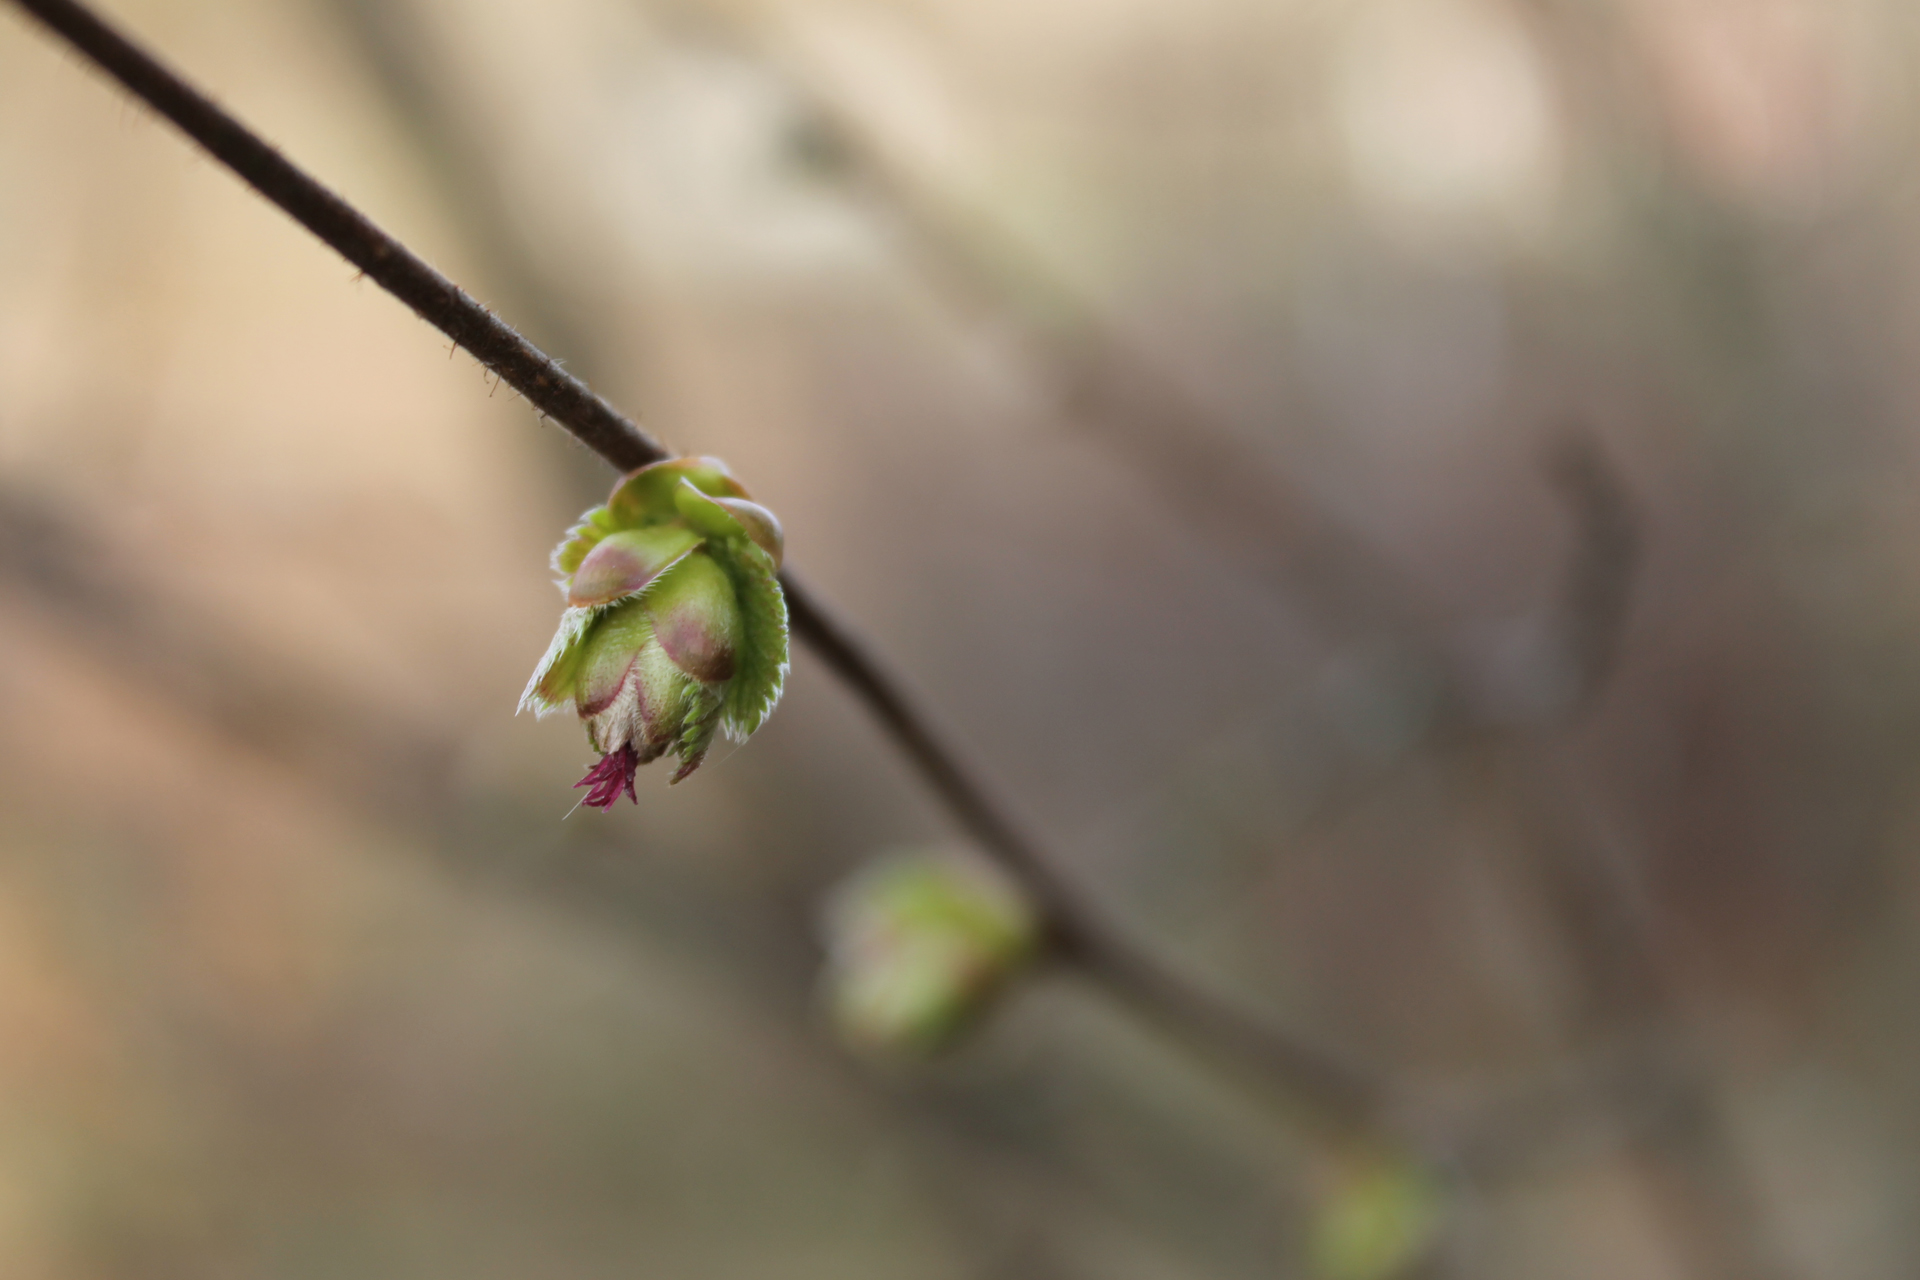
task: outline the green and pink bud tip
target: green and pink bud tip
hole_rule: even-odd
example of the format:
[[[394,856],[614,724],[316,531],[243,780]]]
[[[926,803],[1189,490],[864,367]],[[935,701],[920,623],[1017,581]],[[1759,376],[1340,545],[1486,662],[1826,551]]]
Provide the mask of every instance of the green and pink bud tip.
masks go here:
[[[678,783],[700,766],[718,732],[742,742],[762,723],[778,701],[788,667],[787,610],[777,576],[783,553],[781,526],[771,512],[754,502],[716,458],[681,458],[645,466],[621,479],[606,504],[586,512],[552,554],[567,603],[556,635],[523,694],[519,708],[543,715],[571,707],[585,723],[589,742],[602,758],[576,787],[588,789],[583,804],[608,810],[623,793],[633,800],[636,768],[671,753],[680,762],[670,781]]]
[[[858,1049],[894,1055],[925,1055],[945,1048],[976,1023],[1009,981],[1033,962],[1039,951],[1039,918],[1026,894],[1005,876],[978,859],[946,851],[914,851],[887,857],[861,870],[833,894],[823,918],[828,961],[823,987],[827,1005],[843,1037]]]

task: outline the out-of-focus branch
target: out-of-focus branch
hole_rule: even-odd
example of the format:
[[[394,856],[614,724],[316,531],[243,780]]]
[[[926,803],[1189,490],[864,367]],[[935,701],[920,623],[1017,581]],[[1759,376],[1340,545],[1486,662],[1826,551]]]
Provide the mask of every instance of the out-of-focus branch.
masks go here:
[[[1432,739],[1450,736],[1480,720],[1472,685],[1435,641],[1435,621],[1417,586],[1361,534],[1240,436],[1218,408],[1206,403],[1001,223],[915,172],[861,114],[807,68],[750,7],[722,0],[664,6],[695,36],[738,50],[791,94],[834,172],[907,247],[924,274],[961,313],[985,316],[1010,331],[1027,370],[1049,389],[1062,420],[1084,423],[1090,437],[1126,460],[1185,525],[1290,603],[1304,603],[1320,626],[1336,637],[1391,635],[1440,695],[1427,721]],[[1542,706],[1550,717],[1567,720],[1589,705],[1606,683],[1624,624],[1638,552],[1633,503],[1593,436],[1576,428],[1559,441],[1548,460],[1548,475],[1567,502],[1576,538],[1557,611],[1549,623],[1556,688]]]
[[[163,607],[116,569],[116,556],[46,501],[13,491],[0,491],[0,574],[73,620],[73,634],[115,670],[135,672],[183,700],[238,741],[301,765],[391,813],[411,812],[443,793],[452,761],[451,746],[443,737],[389,709],[377,709],[348,690],[330,688],[311,679],[290,678],[275,664],[238,647],[211,656],[200,629],[184,622],[180,610]],[[365,732],[367,724],[383,725],[383,733]]]
[[[792,582],[790,572],[783,575],[795,628],[808,636],[810,646],[855,692],[972,837],[1019,873],[1049,924],[1053,951],[1152,1019],[1233,1062],[1258,1065],[1296,1100],[1313,1104],[1301,1117],[1312,1126],[1352,1136],[1392,1136],[1400,1120],[1386,1081],[1364,1065],[1300,1035],[1258,1021],[1148,956],[1062,878],[1024,829],[976,778],[970,778],[924,714],[910,707],[876,655]]]
[[[665,12],[692,36],[735,50],[779,83],[803,113],[815,149],[831,159],[831,170],[910,254],[916,266],[958,312],[986,319],[1008,333],[1025,370],[1044,390],[1060,423],[1076,424],[1126,460],[1156,500],[1257,578],[1290,599],[1304,598],[1320,620],[1374,636],[1386,630],[1413,641],[1432,630],[1417,588],[1388,558],[1240,435],[1219,408],[1209,403],[1000,220],[919,175],[872,126],[779,38],[765,18],[732,0],[641,1],[649,13]]]
[[[1395,1117],[1377,1077],[1301,1037],[1264,1026],[1227,1006],[1137,948],[1059,875],[960,755],[824,604],[791,573],[784,575],[795,632],[820,654],[876,717],[971,834],[1022,876],[1052,920],[1058,951],[1192,1041],[1257,1069],[1289,1095],[1309,1120],[1334,1133],[1396,1142]],[[73,0],[15,0],[274,203],[474,356],[613,466],[625,471],[668,456],[663,446],[458,287],[200,93]]]
[[[1780,1276],[1784,1265],[1772,1246],[1761,1196],[1718,1107],[1672,976],[1673,965],[1654,908],[1618,841],[1547,744],[1523,737],[1496,745],[1490,767],[1515,775],[1514,793],[1534,856],[1518,869],[1529,876],[1572,961],[1576,980],[1574,1023],[1586,1032],[1621,1042],[1626,1068],[1618,1113],[1626,1119],[1628,1141],[1655,1192],[1656,1206],[1693,1266],[1702,1274],[1733,1280]]]
[[[1576,430],[1559,441],[1548,459],[1548,475],[1566,502],[1574,536],[1553,635],[1554,649],[1564,664],[1566,714],[1572,715],[1591,703],[1604,689],[1620,650],[1642,548],[1635,505],[1624,483],[1591,434]]]

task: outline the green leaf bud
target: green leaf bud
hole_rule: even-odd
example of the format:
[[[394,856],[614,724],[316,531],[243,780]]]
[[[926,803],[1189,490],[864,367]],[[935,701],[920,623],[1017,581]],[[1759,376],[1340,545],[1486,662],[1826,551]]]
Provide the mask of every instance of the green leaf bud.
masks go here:
[[[828,963],[823,987],[829,1010],[843,1036],[856,1047],[888,1053],[927,1054],[945,1047],[976,1022],[1010,978],[1024,969],[1037,952],[1038,919],[1028,899],[1010,880],[977,859],[948,852],[915,851],[882,859],[859,872],[832,896],[824,917]]]
[[[718,731],[742,741],[762,723],[780,697],[788,664],[787,612],[777,575],[782,539],[778,519],[750,499],[718,459],[684,458],[650,465],[621,478],[607,504],[586,512],[556,548],[552,561],[567,601],[558,631],[524,691],[520,707],[544,714],[571,707],[585,723],[590,743],[604,757],[579,785],[590,789],[584,803],[607,809],[622,792],[633,798],[633,770],[668,753],[681,761],[671,780],[678,783],[700,765]]]

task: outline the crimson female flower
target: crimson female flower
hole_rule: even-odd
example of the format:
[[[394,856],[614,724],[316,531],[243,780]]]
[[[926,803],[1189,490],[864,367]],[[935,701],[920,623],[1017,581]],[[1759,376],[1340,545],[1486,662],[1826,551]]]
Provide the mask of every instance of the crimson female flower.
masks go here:
[[[586,512],[554,551],[553,564],[568,603],[552,643],[531,678],[519,705],[543,715],[571,706],[585,723],[590,744],[603,757],[578,785],[589,789],[583,803],[609,809],[623,793],[633,800],[635,769],[669,753],[677,757],[676,784],[697,769],[718,731],[742,742],[763,722],[779,698],[788,665],[787,613],[777,576],[783,544],[779,523],[769,510],[755,503],[716,458],[682,458],[645,466],[620,480],[606,504]]]

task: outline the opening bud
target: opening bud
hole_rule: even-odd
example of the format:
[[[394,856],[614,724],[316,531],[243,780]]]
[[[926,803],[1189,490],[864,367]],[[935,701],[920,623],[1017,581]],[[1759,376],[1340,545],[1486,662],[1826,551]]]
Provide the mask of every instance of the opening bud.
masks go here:
[[[521,706],[543,714],[570,707],[584,720],[590,744],[604,757],[578,785],[589,790],[583,803],[608,809],[622,793],[634,799],[633,774],[638,767],[670,753],[681,761],[670,781],[680,782],[700,765],[718,731],[744,741],[777,704],[787,669],[787,614],[777,574],[782,535],[776,517],[750,499],[718,460],[699,458],[661,462],[623,477],[606,505],[587,511],[556,549],[552,560],[567,602],[558,631],[523,694]]]

